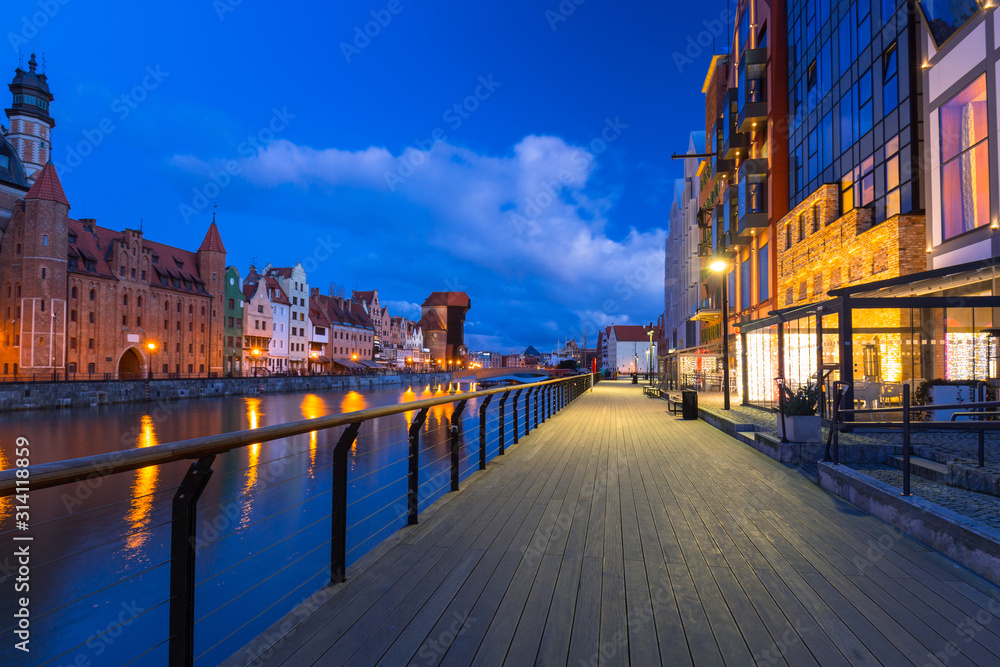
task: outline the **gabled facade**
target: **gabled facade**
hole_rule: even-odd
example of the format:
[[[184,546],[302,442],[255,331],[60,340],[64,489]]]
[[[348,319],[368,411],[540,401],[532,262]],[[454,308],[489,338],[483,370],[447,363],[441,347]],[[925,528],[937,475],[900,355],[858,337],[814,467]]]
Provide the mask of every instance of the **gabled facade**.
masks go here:
[[[267,265],[263,271],[264,275],[277,281],[288,300],[288,346],[287,355],[289,371],[306,371],[306,360],[308,356],[309,336],[307,321],[309,307],[308,300],[310,290],[305,272],[300,262],[292,267],[274,267]]]
[[[226,268],[225,285],[225,295],[226,301],[223,313],[223,374],[228,375],[241,375],[243,367],[243,325],[245,296],[242,289],[242,280],[238,270],[234,265]]]

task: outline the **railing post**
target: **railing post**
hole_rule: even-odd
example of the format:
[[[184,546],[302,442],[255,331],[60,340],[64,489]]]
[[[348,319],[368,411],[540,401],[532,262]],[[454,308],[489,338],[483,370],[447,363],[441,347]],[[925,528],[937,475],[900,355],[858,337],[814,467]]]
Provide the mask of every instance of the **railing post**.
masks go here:
[[[835,400],[832,424],[833,432],[832,436],[833,440],[833,461],[834,465],[839,465],[839,433],[840,407],[843,394],[843,385],[839,382],[834,385],[835,395]]]
[[[408,463],[408,510],[407,521],[408,525],[416,525],[418,521],[419,460],[419,433],[425,421],[429,409],[425,408],[420,411],[411,424],[408,431],[409,444]]]
[[[530,434],[531,428],[530,420],[531,416],[530,411],[530,397],[532,389],[530,387],[526,389],[524,404],[525,418],[524,417],[525,435],[526,436]]]
[[[333,451],[332,479],[331,548],[331,583],[342,583],[346,578],[347,483],[348,471],[348,454],[357,437],[361,422],[349,424],[341,435]]]
[[[492,393],[486,397],[479,410],[480,419],[479,440],[479,449],[480,453],[479,470],[486,470],[486,433],[487,409],[493,397]]]
[[[910,385],[905,383],[902,386],[902,404],[903,411],[902,420],[903,460],[903,486],[901,495],[906,496],[910,496],[910,419]]]
[[[985,416],[984,414],[980,421],[980,428],[978,434],[978,467],[983,467],[985,464],[985,446],[983,421],[985,421]],[[984,382],[980,384],[978,389],[979,393],[978,399],[980,403],[986,402],[986,383]],[[986,412],[986,408],[980,408],[981,414]]]
[[[451,416],[450,423],[451,467],[451,491],[459,491],[459,449],[461,434],[460,432],[461,416],[468,400],[463,400],[458,402],[457,406]]]
[[[169,622],[169,664],[191,667],[194,663],[195,582],[197,502],[212,474],[212,465],[216,456],[211,455],[200,458],[190,466],[174,496],[172,507]]]
[[[518,409],[518,399],[523,390],[524,389],[515,390],[514,398],[512,404],[512,415],[513,437],[513,443],[518,445],[519,439],[519,433],[520,429]]]
[[[540,387],[536,388],[534,396],[534,428],[537,429],[539,424],[539,394],[544,388]]]
[[[505,450],[505,435],[506,429],[505,408],[505,404],[511,394],[508,392],[504,392],[499,404],[499,413],[498,417],[499,429],[498,455],[503,455]]]

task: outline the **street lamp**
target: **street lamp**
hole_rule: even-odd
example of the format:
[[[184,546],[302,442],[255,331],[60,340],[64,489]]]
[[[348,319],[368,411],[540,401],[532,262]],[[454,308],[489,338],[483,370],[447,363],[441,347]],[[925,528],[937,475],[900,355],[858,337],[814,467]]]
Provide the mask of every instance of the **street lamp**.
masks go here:
[[[650,387],[653,383],[652,374],[652,338],[655,330],[650,329],[647,333],[649,337],[649,359],[647,367],[647,373]]]
[[[723,378],[724,410],[730,410],[730,404],[729,350],[728,345],[728,282],[726,272],[727,265],[725,261],[720,258],[712,262],[710,266],[711,270],[722,275],[722,327],[723,335],[722,339],[723,357]]]
[[[152,380],[153,374],[153,365],[152,358],[150,355],[148,365],[148,378]],[[152,341],[147,342],[147,347],[151,355],[155,352],[156,348],[156,343]]]

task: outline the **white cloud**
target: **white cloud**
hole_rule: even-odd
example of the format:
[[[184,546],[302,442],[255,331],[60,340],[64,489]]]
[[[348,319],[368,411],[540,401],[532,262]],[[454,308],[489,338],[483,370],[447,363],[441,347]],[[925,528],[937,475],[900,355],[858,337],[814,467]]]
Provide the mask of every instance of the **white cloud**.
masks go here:
[[[421,308],[419,304],[405,301],[391,301],[384,301],[384,305],[388,307],[390,314],[394,316],[402,316],[414,321],[420,320],[421,314]]]
[[[282,140],[273,141],[255,157],[243,161],[241,177],[258,186],[273,187],[281,185],[365,188],[381,192],[388,198],[403,199],[433,214],[436,231],[426,241],[452,256],[484,268],[513,283],[534,276],[545,300],[558,301],[568,308],[597,307],[620,324],[628,319],[615,312],[644,312],[662,301],[664,230],[645,219],[617,238],[607,234],[607,220],[612,208],[611,190],[597,193],[591,179],[598,161],[594,155],[555,136],[526,136],[506,156],[481,155],[462,147],[439,142],[425,152],[409,148],[396,157],[384,148],[372,147],[362,150],[316,149]],[[180,169],[197,173],[220,168],[222,163],[208,164],[192,156],[175,156],[172,163]]]

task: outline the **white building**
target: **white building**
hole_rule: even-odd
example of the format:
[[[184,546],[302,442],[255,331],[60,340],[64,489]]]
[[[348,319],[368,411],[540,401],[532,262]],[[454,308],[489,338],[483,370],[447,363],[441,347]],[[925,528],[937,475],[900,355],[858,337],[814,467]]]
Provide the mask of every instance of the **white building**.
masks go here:
[[[276,280],[289,300],[288,309],[289,318],[288,329],[288,364],[291,371],[306,371],[306,360],[309,355],[309,332],[307,324],[309,308],[308,304],[309,290],[306,274],[300,262],[292,267],[273,267],[269,264],[264,271],[265,276]]]
[[[289,368],[288,360],[289,344],[288,336],[289,332],[290,302],[276,279],[272,278],[265,278],[267,289],[267,294],[273,308],[273,326],[271,343],[269,353],[269,366],[271,371],[275,373],[287,372]]]
[[[652,373],[657,373],[657,355],[656,334],[653,335],[652,344],[648,335],[649,327],[633,325],[618,325],[609,327],[607,348],[608,352],[607,368],[616,370],[620,374],[636,372],[640,374],[646,373],[650,368],[650,349],[652,345]]]

